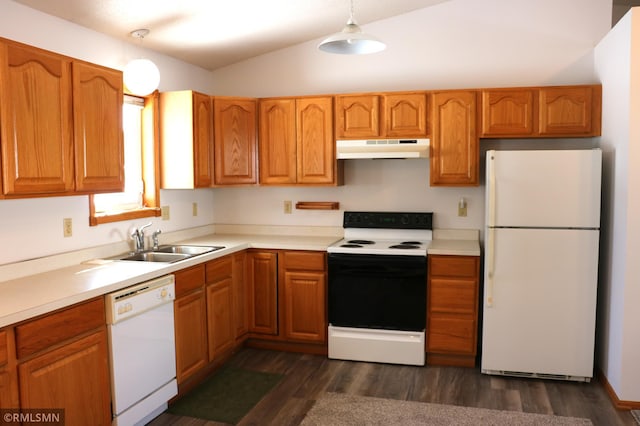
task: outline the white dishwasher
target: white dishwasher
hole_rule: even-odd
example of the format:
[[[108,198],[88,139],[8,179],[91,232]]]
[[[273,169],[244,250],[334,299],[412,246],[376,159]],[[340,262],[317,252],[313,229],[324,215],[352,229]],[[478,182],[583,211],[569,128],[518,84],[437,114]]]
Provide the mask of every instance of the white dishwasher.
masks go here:
[[[123,289],[106,295],[107,318],[110,354],[111,374],[113,425],[122,426],[145,424],[166,409],[168,400],[177,394],[173,301],[175,297],[175,284],[173,275],[168,275],[160,278]]]

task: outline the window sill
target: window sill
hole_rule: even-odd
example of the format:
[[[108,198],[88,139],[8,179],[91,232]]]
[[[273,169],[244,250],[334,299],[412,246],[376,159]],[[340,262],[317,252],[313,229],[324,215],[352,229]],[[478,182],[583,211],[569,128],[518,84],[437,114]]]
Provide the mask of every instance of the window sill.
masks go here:
[[[95,226],[101,224],[142,218],[149,217],[159,217],[161,214],[160,208],[154,208],[145,208],[137,210],[128,211],[120,213],[113,214],[109,214],[97,215],[90,217],[90,226]]]

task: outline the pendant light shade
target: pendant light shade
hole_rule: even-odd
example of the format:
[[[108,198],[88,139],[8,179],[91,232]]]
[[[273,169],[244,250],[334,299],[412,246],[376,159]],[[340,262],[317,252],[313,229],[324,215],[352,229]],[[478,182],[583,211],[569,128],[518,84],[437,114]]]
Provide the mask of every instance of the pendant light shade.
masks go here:
[[[160,75],[158,67],[149,59],[139,58],[131,61],[126,65],[123,71],[123,77],[124,83],[129,92],[134,95],[143,96],[149,95],[158,87],[160,80]],[[132,31],[131,36],[142,40],[149,32],[149,30],[143,29]]]
[[[343,54],[367,54],[379,52],[386,48],[386,44],[372,36],[363,33],[361,29],[356,22],[353,16],[353,0],[350,0],[350,16],[346,25],[341,32],[333,34],[321,42],[318,47],[322,51],[330,53]]]

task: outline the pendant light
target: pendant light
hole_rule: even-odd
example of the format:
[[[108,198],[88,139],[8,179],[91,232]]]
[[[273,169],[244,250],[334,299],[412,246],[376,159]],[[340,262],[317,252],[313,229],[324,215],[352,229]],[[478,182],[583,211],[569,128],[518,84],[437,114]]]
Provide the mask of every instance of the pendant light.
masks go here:
[[[151,94],[158,87],[160,80],[160,74],[157,66],[151,60],[143,58],[131,60],[126,66],[123,71],[123,77],[124,83],[130,93],[139,96],[145,96]],[[150,30],[146,29],[140,29],[130,32],[131,37],[140,39],[141,43],[145,36],[149,34]]]
[[[381,41],[374,37],[363,33],[361,29],[356,22],[354,18],[354,13],[353,0],[350,0],[350,16],[346,25],[341,32],[333,34],[321,42],[318,47],[322,51],[330,53],[343,54],[367,54],[379,52],[385,49],[386,45]]]

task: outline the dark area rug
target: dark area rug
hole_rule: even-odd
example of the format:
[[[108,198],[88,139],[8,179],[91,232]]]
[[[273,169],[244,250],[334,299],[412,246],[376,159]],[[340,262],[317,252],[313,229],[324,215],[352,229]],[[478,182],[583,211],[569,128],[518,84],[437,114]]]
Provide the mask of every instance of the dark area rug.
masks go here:
[[[169,406],[168,411],[177,415],[186,416],[232,424],[236,424],[279,382],[283,375],[248,370],[230,367],[226,367],[217,372],[211,377],[186,395]]]
[[[640,410],[631,410],[631,413],[634,419],[639,426],[640,424]]]

